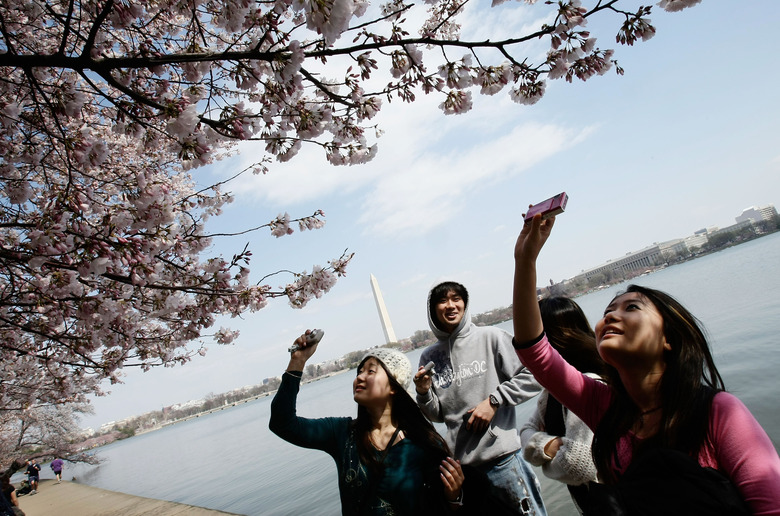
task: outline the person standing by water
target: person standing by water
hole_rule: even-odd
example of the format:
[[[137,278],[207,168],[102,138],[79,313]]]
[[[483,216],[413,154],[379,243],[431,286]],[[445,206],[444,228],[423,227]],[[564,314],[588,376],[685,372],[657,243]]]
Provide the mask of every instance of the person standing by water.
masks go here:
[[[565,407],[545,389],[538,398],[536,410],[521,429],[520,433],[524,458],[535,466],[540,466],[547,477],[565,483],[580,513],[587,500],[588,483],[597,481],[597,473],[591,452],[593,433],[583,421]],[[538,303],[544,328],[550,343],[566,361],[582,372],[598,380],[604,373],[605,365],[598,353],[595,336],[587,318],[578,304],[570,298],[557,296],[540,299]]]
[[[37,464],[36,459],[29,460],[26,472],[28,476],[28,480],[30,484],[31,490],[30,494],[33,495],[37,493],[37,491],[39,480],[40,465]]]
[[[765,432],[739,399],[726,392],[699,322],[681,304],[663,292],[632,284],[610,302],[595,329],[599,354],[607,364],[608,385],[588,377],[566,362],[547,340],[536,297],[536,260],[554,225],[555,217],[542,221],[539,214],[525,224],[516,242],[513,311],[517,354],[544,387],[595,430],[593,452],[600,478],[608,485],[593,492],[602,496],[589,499],[595,509],[585,514],[615,515],[614,504],[622,504],[619,514],[726,514],[780,515],[780,458]]]
[[[308,331],[294,342],[301,348],[293,352],[271,407],[270,430],[281,438],[297,446],[322,450],[334,457],[338,473],[342,515],[397,515],[444,514],[459,512],[463,499],[464,474],[459,463],[451,458],[445,442],[423,415],[406,390],[411,379],[411,364],[405,355],[397,351],[379,348],[369,351],[359,364],[353,386],[353,397],[358,405],[357,418],[335,417],[308,419],[296,416],[296,401],[305,364],[317,348],[317,344],[307,344]]]
[[[424,350],[420,359],[420,368],[414,378],[417,402],[426,416],[433,421],[445,423],[447,443],[461,463],[477,468],[489,477],[494,494],[515,514],[545,516],[546,512],[538,480],[532,468],[522,457],[515,412],[515,406],[537,395],[542,388],[519,361],[511,345],[511,335],[495,327],[477,327],[470,319],[468,308],[468,292],[462,284],[449,281],[434,285],[428,296],[428,319],[430,328],[439,341]],[[426,373],[422,367],[433,361],[433,370]]]

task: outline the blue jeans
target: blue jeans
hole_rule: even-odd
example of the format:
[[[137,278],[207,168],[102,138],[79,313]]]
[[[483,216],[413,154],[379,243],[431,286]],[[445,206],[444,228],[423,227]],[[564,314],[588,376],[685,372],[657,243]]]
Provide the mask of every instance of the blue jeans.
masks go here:
[[[546,509],[541,494],[541,488],[538,480],[531,466],[523,459],[521,449],[515,452],[488,463],[483,464],[477,467],[486,474],[493,487],[494,494],[509,507],[517,511],[517,514],[525,516],[547,516]]]

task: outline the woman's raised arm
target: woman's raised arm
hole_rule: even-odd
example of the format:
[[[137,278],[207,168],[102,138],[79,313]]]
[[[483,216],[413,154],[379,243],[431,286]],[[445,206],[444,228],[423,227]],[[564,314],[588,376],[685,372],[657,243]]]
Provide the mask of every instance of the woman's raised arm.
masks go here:
[[[513,315],[514,333],[516,341],[520,343],[530,341],[538,337],[544,330],[536,293],[536,261],[540,251],[549,236],[555,221],[555,216],[542,221],[541,214],[537,214],[530,221],[526,222],[517,240],[514,252],[515,266],[513,297]]]

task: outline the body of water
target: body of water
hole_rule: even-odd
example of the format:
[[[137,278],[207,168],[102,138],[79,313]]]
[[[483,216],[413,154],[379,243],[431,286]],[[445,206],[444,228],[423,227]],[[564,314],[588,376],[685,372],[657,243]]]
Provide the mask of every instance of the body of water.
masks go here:
[[[203,417],[131,438],[96,450],[103,463],[96,466],[66,464],[65,478],[102,488],[249,515],[338,515],[340,511],[335,463],[323,452],[298,448],[279,439],[268,430],[271,398],[264,398]],[[661,289],[676,297],[700,319],[709,333],[717,364],[727,387],[747,405],[777,445],[780,440],[780,413],[776,408],[780,385],[776,378],[780,357],[777,334],[780,329],[780,232],[636,279],[635,283]],[[351,395],[352,371],[304,385],[299,396],[298,413],[306,417],[356,415],[356,407]],[[546,479],[538,470],[550,516],[576,515],[567,492],[560,484]],[[618,285],[577,299],[594,325],[605,306],[625,285]],[[525,421],[535,406],[533,401],[518,407],[518,421]],[[52,477],[48,464],[43,466],[42,478]],[[416,366],[421,349],[408,355]],[[499,325],[512,332],[511,322]]]

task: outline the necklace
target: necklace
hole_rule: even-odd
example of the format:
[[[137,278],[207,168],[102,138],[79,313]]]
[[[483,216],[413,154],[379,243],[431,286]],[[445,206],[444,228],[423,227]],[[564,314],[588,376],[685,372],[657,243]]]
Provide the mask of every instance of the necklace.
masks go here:
[[[401,431],[400,427],[397,427],[392,435],[390,440],[388,444],[384,448],[380,449],[374,439],[371,432],[368,433],[369,440],[374,448],[378,451],[386,454],[395,441]]]
[[[643,411],[640,412],[640,417],[643,416],[644,416],[657,411],[661,409],[662,408],[661,406],[657,406],[657,407]]]
[[[640,430],[644,428],[645,424],[645,416],[646,416],[659,410],[663,407],[659,406],[643,411],[641,411],[639,415],[638,422],[637,435]],[[658,424],[652,426],[651,429],[657,425]]]

